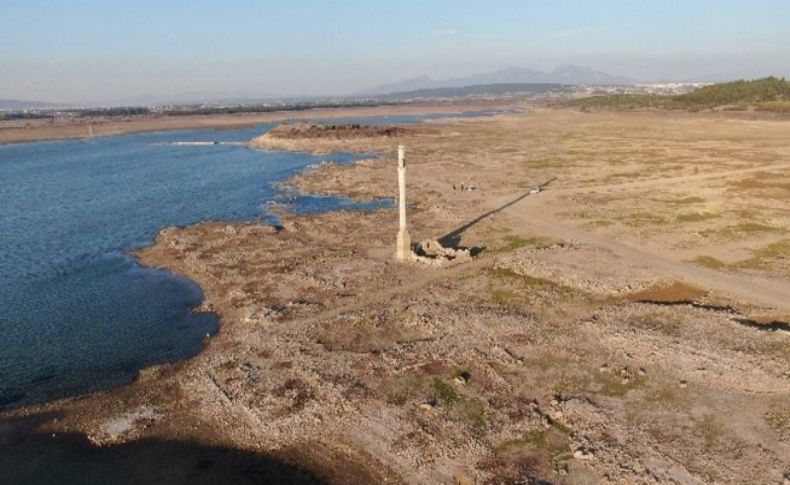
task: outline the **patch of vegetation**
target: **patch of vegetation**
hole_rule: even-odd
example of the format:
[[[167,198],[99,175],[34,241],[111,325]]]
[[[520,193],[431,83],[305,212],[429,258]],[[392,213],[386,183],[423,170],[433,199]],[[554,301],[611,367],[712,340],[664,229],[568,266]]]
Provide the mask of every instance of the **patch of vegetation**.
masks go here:
[[[517,306],[523,300],[519,295],[512,291],[506,290],[495,289],[491,289],[489,293],[490,299],[496,304],[502,306]]]
[[[650,94],[615,94],[611,95],[594,96],[572,100],[566,103],[565,106],[579,108],[583,110],[596,109],[607,109],[630,110],[650,108],[655,109],[682,109],[682,104],[676,101],[670,96]]]
[[[571,436],[572,430],[566,426],[550,417],[551,416],[546,416],[548,422],[552,427],[552,428],[566,436]]]
[[[489,269],[489,274],[494,277],[500,279],[509,279],[515,281],[522,287],[526,289],[547,289],[563,294],[574,293],[577,291],[572,288],[544,278],[535,277],[518,273],[508,268],[496,267]]]
[[[693,212],[689,213],[679,214],[676,218],[676,222],[699,222],[717,218],[720,216],[714,213],[706,212]]]
[[[459,402],[461,398],[457,392],[452,386],[437,378],[436,377],[433,381],[432,387],[436,394],[436,398],[446,406],[450,407]]]
[[[608,220],[598,219],[587,222],[586,225],[589,227],[595,228],[596,227],[605,227],[610,226],[615,223]]]
[[[386,381],[378,390],[379,395],[389,404],[401,406],[413,399],[417,398],[425,394],[425,391],[428,387],[428,379],[424,376],[411,374],[397,377]]]
[[[599,372],[593,381],[600,387],[595,392],[602,395],[613,397],[622,397],[630,391],[645,384],[645,377],[638,375],[632,376],[626,379],[617,373],[611,372]]]
[[[464,398],[459,403],[454,406],[454,412],[461,418],[467,422],[476,430],[481,431],[485,428],[487,423],[486,416],[486,405],[482,400],[475,398]]]
[[[691,261],[695,264],[712,269],[718,270],[726,267],[728,265],[720,260],[710,256],[703,255],[697,257]]]
[[[761,190],[777,190],[790,193],[790,182],[782,181],[777,181],[776,174],[760,173],[751,178],[741,179],[728,182],[727,185],[733,188],[741,190],[748,190],[752,189]]]
[[[647,212],[637,212],[618,218],[625,224],[631,226],[638,226],[656,224],[666,224],[668,221],[662,216]]]
[[[396,126],[348,124],[285,124],[274,128],[268,132],[271,136],[283,139],[340,139],[374,137],[394,137],[408,135],[414,131],[403,127]]]
[[[486,417],[486,404],[480,399],[463,395],[456,390],[453,385],[449,384],[438,378],[434,378],[431,387],[436,401],[441,403],[446,406],[450,415],[455,418],[466,422],[475,430],[479,432],[483,430],[487,424]]]
[[[607,181],[611,181],[619,179],[632,179],[642,177],[651,173],[648,171],[633,171],[629,172],[621,172],[613,173],[607,176],[604,180]]]
[[[722,438],[724,433],[721,427],[713,415],[705,415],[701,420],[696,422],[694,426],[694,433],[699,436],[704,440],[706,447],[712,447],[718,443]]]
[[[545,353],[546,354],[541,354],[524,359],[524,366],[535,367],[543,371],[551,369],[561,369],[577,363],[570,358],[562,355]]]
[[[584,109],[615,109],[619,110],[652,109],[679,110],[697,111],[725,107],[731,110],[744,110],[750,107],[760,110],[785,112],[790,110],[790,83],[783,78],[768,77],[750,81],[739,81],[716,84],[699,88],[691,92],[679,95],[633,94],[621,94],[596,96],[567,101],[566,106]]]
[[[629,324],[644,331],[660,333],[665,335],[676,336],[680,335],[684,322],[677,317],[661,313],[649,314],[636,316],[629,320]]]
[[[526,433],[523,437],[516,439],[505,441],[496,446],[494,450],[494,454],[511,454],[519,451],[525,448],[536,448],[548,451],[552,459],[555,460],[570,458],[569,442],[566,436],[568,433],[562,432],[551,428],[548,430],[537,430]]]
[[[489,288],[488,299],[498,305],[518,308],[526,305],[545,306],[559,299],[581,303],[600,305],[610,301],[608,297],[601,298],[601,296],[590,293],[544,278],[521,274],[509,268],[496,267],[487,269],[488,276],[493,280]]]
[[[525,162],[529,167],[533,169],[543,169],[554,168],[559,165],[560,161],[555,159],[539,159],[535,160],[529,160]]]
[[[654,387],[648,391],[648,397],[651,402],[661,402],[669,405],[678,404],[680,397],[677,390],[677,385],[664,382]]]
[[[628,296],[629,300],[640,302],[669,303],[679,303],[696,300],[706,295],[705,291],[686,284],[681,282],[675,282],[668,285],[658,285],[632,294]]]
[[[778,230],[776,227],[770,226],[764,224],[752,222],[744,222],[728,226],[718,229],[713,229],[702,231],[699,233],[704,236],[715,236],[724,238],[733,239],[749,235],[754,233],[769,232],[774,232]]]
[[[765,414],[764,418],[767,424],[772,428],[777,430],[781,430],[790,428],[790,413],[769,412]]]
[[[773,261],[782,260],[790,260],[790,239],[784,239],[752,251],[752,257],[746,260],[739,262],[736,266],[740,268],[763,268],[768,265]]]
[[[547,238],[536,236],[525,238],[512,234],[504,236],[505,245],[497,251],[502,252],[510,252],[527,247],[534,249],[546,249],[552,247],[555,242]]]
[[[674,205],[684,205],[704,203],[705,199],[698,197],[692,196],[682,198],[674,199],[667,202]]]
[[[790,239],[786,239],[768,245],[760,249],[754,251],[755,256],[762,259],[790,259]]]

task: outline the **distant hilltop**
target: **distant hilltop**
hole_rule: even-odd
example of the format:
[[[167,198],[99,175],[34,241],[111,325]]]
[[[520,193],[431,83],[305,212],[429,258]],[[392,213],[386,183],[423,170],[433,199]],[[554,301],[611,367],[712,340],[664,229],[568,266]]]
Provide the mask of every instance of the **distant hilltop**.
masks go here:
[[[750,110],[790,113],[790,82],[784,79],[772,76],[749,81],[743,80],[702,86],[684,94],[668,95],[653,93],[642,94],[626,93],[604,93],[572,100],[564,103],[568,106],[584,109],[610,109],[621,110],[654,109],[700,111],[704,110],[718,110],[739,111]]]
[[[360,91],[354,94],[361,96],[371,96],[384,95],[404,92],[436,89],[499,84],[551,84],[572,85],[579,84],[602,85],[621,85],[634,84],[633,80],[580,66],[570,65],[562,65],[549,72],[517,67],[511,67],[496,71],[440,80],[435,80],[427,76],[416,77],[391,84],[382,85]]]

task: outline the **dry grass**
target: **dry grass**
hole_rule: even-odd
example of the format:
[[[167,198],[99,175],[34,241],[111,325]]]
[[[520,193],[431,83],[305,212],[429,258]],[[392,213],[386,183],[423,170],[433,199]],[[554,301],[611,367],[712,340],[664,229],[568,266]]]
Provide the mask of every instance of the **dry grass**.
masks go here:
[[[690,261],[698,265],[712,269],[718,270],[726,268],[727,264],[720,260],[714,257],[705,255],[701,255]]]
[[[694,212],[692,213],[688,213],[680,214],[674,219],[678,222],[699,222],[714,219],[721,217],[717,214],[706,212]]]
[[[662,303],[679,303],[695,301],[707,295],[706,291],[700,289],[681,282],[674,282],[668,285],[655,286],[629,295],[628,298],[632,301]]]
[[[785,239],[754,250],[751,258],[737,263],[737,267],[744,268],[756,268],[760,269],[768,267],[780,261],[786,262],[790,260],[790,239]]]
[[[754,222],[742,222],[719,228],[701,231],[700,234],[707,237],[713,237],[725,239],[735,239],[742,238],[757,234],[773,233],[782,230],[776,227]]]

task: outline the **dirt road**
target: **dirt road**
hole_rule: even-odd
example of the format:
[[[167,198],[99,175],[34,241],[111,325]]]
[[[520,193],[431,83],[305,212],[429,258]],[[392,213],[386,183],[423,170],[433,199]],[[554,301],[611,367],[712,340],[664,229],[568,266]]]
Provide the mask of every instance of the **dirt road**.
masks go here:
[[[545,209],[555,203],[557,196],[590,191],[608,191],[618,189],[640,188],[689,181],[724,177],[764,171],[771,171],[790,168],[790,163],[745,169],[722,171],[714,173],[675,177],[617,184],[600,185],[592,187],[564,188],[533,195],[508,206],[502,211],[518,220],[520,224],[514,226],[516,232],[520,228],[561,239],[576,241],[607,250],[631,262],[650,265],[688,283],[726,294],[736,299],[768,306],[779,310],[790,311],[790,284],[786,281],[774,278],[738,275],[701,267],[673,259],[667,256],[631,246],[579,228],[561,224],[541,216]],[[517,198],[521,194],[515,194],[497,200],[498,204],[504,205],[507,201]]]

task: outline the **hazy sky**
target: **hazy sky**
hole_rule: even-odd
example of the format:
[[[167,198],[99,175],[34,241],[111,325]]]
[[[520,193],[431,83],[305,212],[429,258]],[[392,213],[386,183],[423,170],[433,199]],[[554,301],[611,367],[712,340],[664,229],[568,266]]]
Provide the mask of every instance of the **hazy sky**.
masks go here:
[[[82,101],[109,102],[126,100],[144,95],[164,97],[191,92],[222,92],[255,95],[272,94],[295,95],[344,93],[423,74],[437,78],[468,74],[513,66],[547,69],[570,62],[637,79],[725,79],[773,74],[790,76],[790,0],[511,0],[266,1],[222,0],[0,0],[0,98],[77,102]]]

